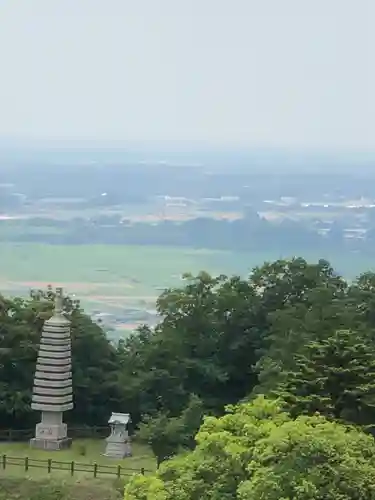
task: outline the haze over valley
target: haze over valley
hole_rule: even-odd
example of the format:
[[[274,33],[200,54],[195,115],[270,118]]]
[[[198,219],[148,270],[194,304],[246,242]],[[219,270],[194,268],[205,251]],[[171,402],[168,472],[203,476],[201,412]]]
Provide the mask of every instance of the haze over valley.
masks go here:
[[[90,147],[36,149],[23,144],[23,149],[6,149],[0,169],[0,241],[3,256],[0,277],[2,287],[11,293],[28,293],[29,288],[62,282],[70,292],[79,296],[92,315],[103,322],[116,337],[144,322],[155,324],[155,298],[165,287],[180,284],[184,272],[208,271],[246,274],[266,260],[302,255],[310,259],[325,257],[334,263],[338,271],[349,278],[372,266],[374,255],[375,221],[375,198],[373,190],[375,172],[373,156],[353,153],[348,155],[271,150],[188,150],[169,147],[169,152],[148,145],[145,151],[123,147],[114,149]]]
[[[374,0],[188,0],[2,0],[0,8],[0,500],[375,500],[375,129]]]

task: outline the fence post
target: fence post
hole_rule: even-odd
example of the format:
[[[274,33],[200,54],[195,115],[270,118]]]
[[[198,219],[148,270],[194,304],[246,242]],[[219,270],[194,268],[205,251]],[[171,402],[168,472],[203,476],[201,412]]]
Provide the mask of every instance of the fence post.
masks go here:
[[[117,477],[120,478],[121,476],[121,465],[118,465],[117,470]]]
[[[52,460],[50,459],[48,459],[48,473],[52,472],[51,471],[52,465]]]
[[[5,453],[2,457],[2,467],[4,471],[6,468],[6,456]]]
[[[8,441],[11,442],[12,442],[12,429],[9,429],[8,436]]]
[[[98,467],[97,463],[94,463],[94,478],[98,477],[97,476]]]
[[[71,464],[70,468],[71,474],[72,477],[74,474],[74,461],[72,461]]]
[[[27,457],[25,457],[25,471],[27,472],[29,468],[29,458]]]
[[[142,466],[141,470],[141,474],[144,475],[145,475],[145,470]]]

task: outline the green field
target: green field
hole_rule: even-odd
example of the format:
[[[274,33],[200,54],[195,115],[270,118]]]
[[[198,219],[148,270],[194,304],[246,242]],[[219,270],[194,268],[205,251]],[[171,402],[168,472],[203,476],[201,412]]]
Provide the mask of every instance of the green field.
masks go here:
[[[164,288],[181,285],[181,275],[185,272],[197,273],[203,269],[215,274],[225,273],[230,274],[238,273],[245,276],[255,265],[259,265],[268,260],[274,260],[282,256],[273,249],[270,241],[270,250],[265,253],[256,252],[238,253],[221,251],[166,247],[109,245],[55,245],[20,243],[0,243],[0,291],[6,295],[27,294],[31,288],[45,288],[48,284],[63,286],[69,294],[75,294],[89,311],[97,310],[118,313],[128,308],[143,310],[153,310],[156,298]],[[307,260],[314,261],[321,257],[328,258],[337,270],[348,278],[352,278],[364,270],[373,269],[374,259],[353,254],[320,255],[311,251],[310,255],[303,255]]]
[[[161,285],[169,282],[173,276],[189,269],[196,271],[201,268],[212,267],[212,259],[224,252],[205,251],[141,246],[101,245],[51,245],[23,243],[19,244],[0,244],[1,261],[0,266],[0,272],[3,277],[12,279],[16,281],[49,281],[93,283],[97,282],[114,283],[124,282],[129,283],[131,279],[136,279],[148,287]]]
[[[32,244],[15,244],[1,243],[0,248],[0,289],[6,294],[26,293],[32,288],[44,287],[48,284],[64,286],[69,293],[75,294],[92,308],[99,307],[106,310],[119,309],[125,304],[134,306],[153,307],[156,298],[164,288],[181,284],[181,274],[187,271],[195,273],[201,270],[208,270],[214,274],[223,272],[246,271],[245,260],[240,263],[231,253],[215,251],[152,247],[144,246],[89,245],[63,246]],[[237,268],[239,263],[242,269]]]

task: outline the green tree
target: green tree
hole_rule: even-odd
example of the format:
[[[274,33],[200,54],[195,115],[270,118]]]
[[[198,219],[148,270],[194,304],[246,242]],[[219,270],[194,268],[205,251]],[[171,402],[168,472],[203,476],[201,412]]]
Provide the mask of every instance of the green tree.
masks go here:
[[[250,276],[250,280],[257,293],[262,299],[262,305],[266,313],[273,312],[281,309],[287,306],[308,302],[308,292],[317,288],[329,285],[335,287],[338,291],[347,289],[347,284],[334,270],[330,263],[323,259],[319,260],[317,264],[310,264],[304,259],[300,257],[296,257],[289,260],[283,259],[278,260],[272,263],[267,262],[259,267],[255,267]]]
[[[304,259],[297,258],[289,260],[280,260],[255,269],[246,280],[236,276],[228,277],[223,275],[215,277],[203,272],[196,276],[185,274],[185,286],[166,290],[156,302],[161,319],[154,332],[145,326],[119,346],[121,361],[121,379],[128,403],[133,412],[135,422],[141,421],[142,415],[158,414],[170,417],[178,417],[186,406],[191,394],[195,394],[201,399],[208,410],[220,414],[226,404],[232,404],[251,394],[260,381],[260,391],[274,383],[275,378],[281,376],[284,363],[293,359],[294,350],[315,332],[331,330],[334,325],[339,326],[347,308],[343,306],[347,288],[346,282],[336,275],[329,263],[320,260],[317,264],[308,264]]]
[[[208,409],[221,412],[225,404],[235,402],[253,389],[258,378],[253,369],[258,357],[260,336],[257,317],[257,305],[258,299],[248,281],[235,277],[221,276],[214,278],[205,272],[197,276],[185,275],[186,286],[168,290],[161,295],[157,302],[158,311],[162,319],[153,332],[145,327],[136,335],[127,340],[119,347],[122,360],[122,379],[129,382],[127,391],[129,400],[137,401],[141,414],[151,414],[156,411],[169,416],[179,416],[188,403],[191,394],[196,394]]]
[[[165,460],[175,455],[180,451],[187,449],[193,449],[195,445],[195,436],[199,429],[203,415],[203,406],[201,400],[193,395],[190,399],[189,404],[179,417],[169,417],[165,414],[158,414],[152,417],[145,417],[140,426],[138,437],[142,440],[149,444],[157,461],[157,468]]]
[[[118,352],[120,363],[119,380],[129,409],[132,413],[132,419],[135,424],[141,421],[143,415],[167,414],[178,416],[187,403],[188,396],[183,386],[183,382],[186,377],[185,366],[171,344],[171,340],[163,337],[158,326],[155,333],[149,327],[144,326],[135,333],[119,343]]]
[[[242,500],[257,500],[264,497],[270,500],[290,499],[301,500],[367,500],[375,497],[375,448],[373,438],[357,430],[338,423],[328,421],[319,416],[309,417],[301,416],[294,420],[284,423],[278,428],[273,428],[267,437],[256,442],[253,451],[253,458],[248,468],[249,478],[239,486],[237,499]]]
[[[285,370],[290,368],[294,352],[300,348],[304,343],[318,332],[342,325],[345,308],[343,302],[346,296],[347,284],[341,277],[336,274],[331,266],[327,261],[319,260],[317,264],[309,264],[302,258],[295,258],[288,260],[278,260],[272,263],[266,263],[262,266],[254,269],[250,276],[250,283],[259,299],[258,326],[261,336],[261,349],[256,369],[259,378],[256,393],[268,392],[270,386],[272,387],[275,379],[282,377]]]
[[[308,342],[301,353],[295,353],[295,369],[289,372],[282,383],[277,386],[273,392],[284,399],[293,415],[304,413],[312,414],[318,412],[327,417],[367,426],[373,426],[375,421],[375,350],[371,336],[365,331],[337,330],[329,337]]]
[[[346,290],[337,290],[336,285],[328,284],[306,292],[302,301],[284,307],[268,314],[269,323],[268,332],[264,340],[265,351],[257,364],[257,368],[259,375],[259,385],[255,391],[259,393],[267,393],[275,387],[275,381],[279,384],[295,366],[296,359],[295,355],[304,351],[306,344],[318,340],[322,340],[330,337],[335,330],[342,328],[353,329],[362,324],[357,319],[357,311],[356,304],[350,303],[347,297]]]
[[[121,411],[128,406],[124,399],[125,395],[119,379],[119,362],[115,348],[106,337],[105,332],[81,310],[77,310],[72,315],[72,360],[75,406],[70,417],[76,424],[95,425],[105,425],[112,411]]]
[[[267,434],[266,429],[268,425],[274,425],[288,419],[287,414],[282,413],[276,401],[267,401],[260,397],[251,404],[245,404],[234,407],[228,407],[227,414],[220,418],[212,417],[206,417],[196,437],[197,446],[194,451],[177,457],[162,464],[156,478],[150,478],[150,483],[141,478],[135,477],[126,489],[125,500],[132,500],[141,499],[150,500],[154,498],[148,493],[150,485],[157,489],[158,495],[165,500],[177,499],[182,500],[209,500],[213,499],[228,500],[234,500],[238,486],[248,477],[247,467],[252,457],[252,449],[256,440]]]
[[[30,407],[32,383],[39,341],[39,328],[37,315],[33,305],[22,299],[6,299],[0,295],[0,419],[2,427],[27,427],[35,424],[34,415]]]
[[[375,273],[371,272],[365,272],[358,277],[350,286],[348,292],[348,299],[353,306],[355,307],[359,324],[364,324],[369,328],[375,330]]]
[[[228,413],[220,418],[207,417],[197,436],[197,446],[194,451],[163,463],[158,473],[150,478],[135,476],[125,490],[125,500],[246,500],[265,498],[272,500],[290,499],[303,500],[367,500],[375,496],[375,447],[373,438],[356,429],[328,421],[322,416],[301,416],[294,420],[286,413],[282,411],[279,402],[259,397],[251,403],[242,404],[228,409]]]

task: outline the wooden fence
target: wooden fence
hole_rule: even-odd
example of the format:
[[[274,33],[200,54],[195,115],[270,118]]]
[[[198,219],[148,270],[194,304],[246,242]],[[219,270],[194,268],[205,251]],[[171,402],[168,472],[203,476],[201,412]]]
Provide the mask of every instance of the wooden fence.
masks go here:
[[[110,430],[108,426],[104,427],[69,427],[69,437],[73,438],[88,439],[103,439],[109,436]],[[20,442],[27,441],[34,437],[35,433],[35,428],[31,429],[0,429],[0,442]]]
[[[71,462],[64,462],[56,460],[48,459],[43,460],[26,457],[18,457],[3,455],[1,457],[1,469],[4,471],[11,467],[21,467],[26,473],[32,468],[44,469],[49,474],[55,470],[68,472],[72,477],[77,472],[85,473],[91,475],[96,478],[100,475],[108,475],[115,476],[118,478],[140,474],[144,475],[147,471],[143,468],[137,469],[119,465],[115,466],[99,464],[96,463],[88,464],[73,461]]]

